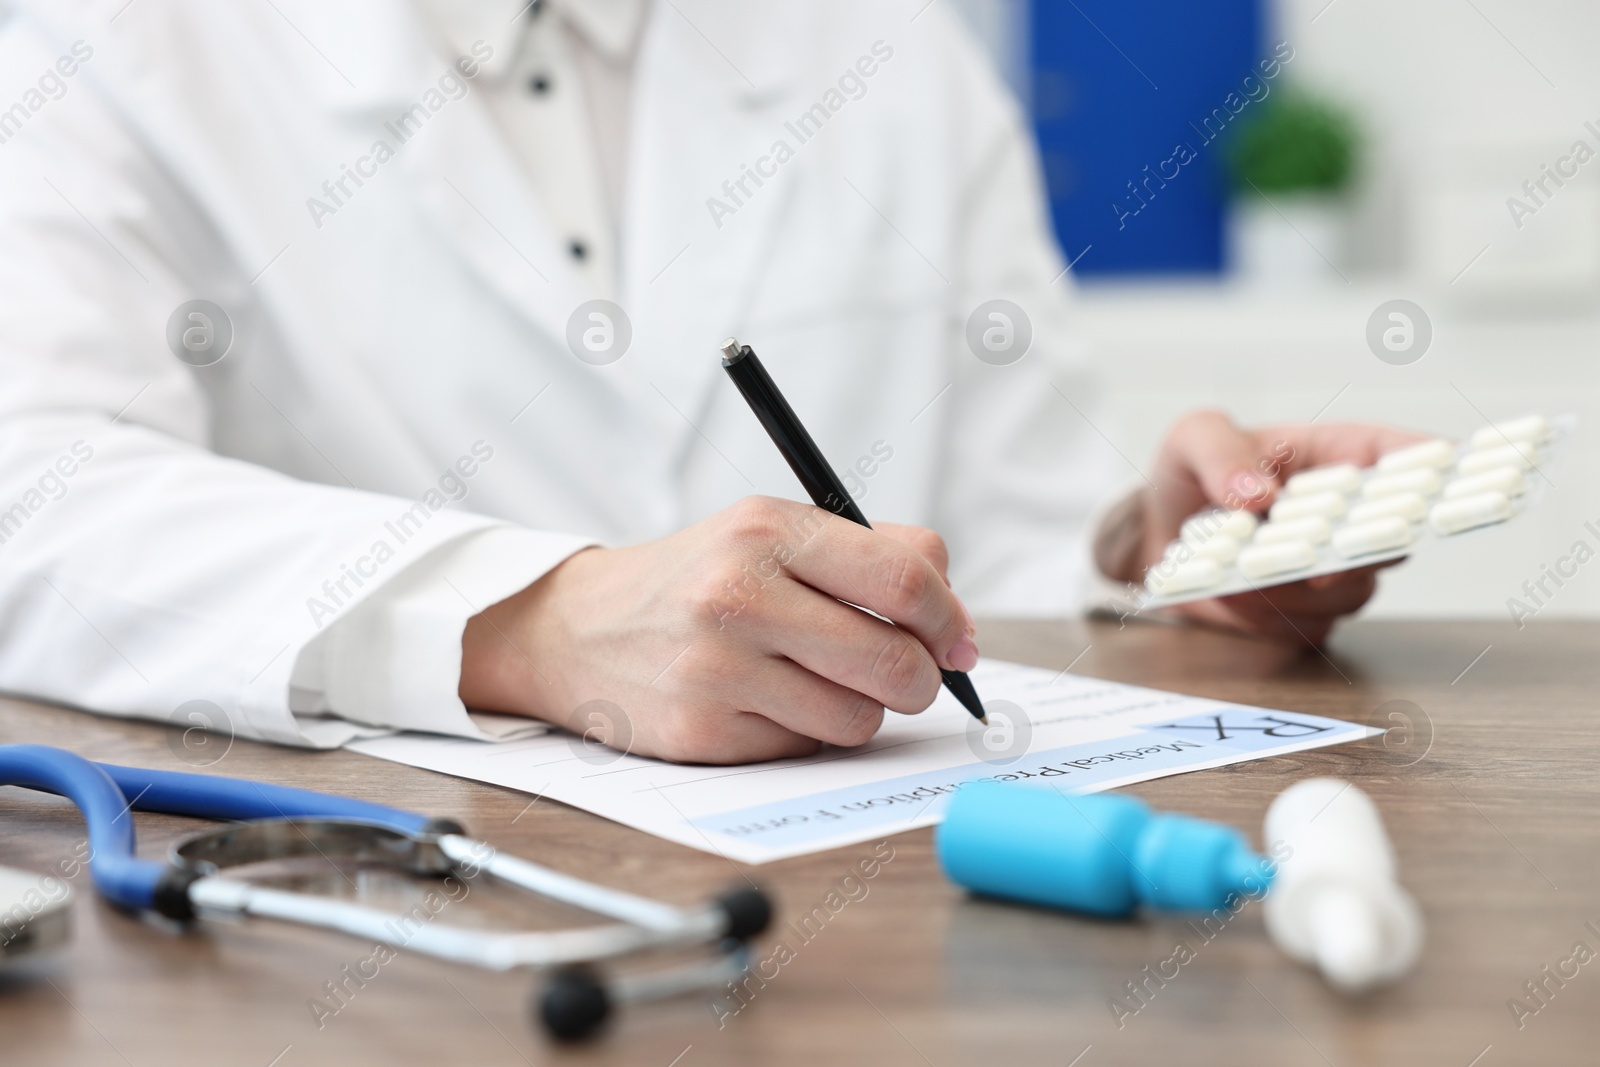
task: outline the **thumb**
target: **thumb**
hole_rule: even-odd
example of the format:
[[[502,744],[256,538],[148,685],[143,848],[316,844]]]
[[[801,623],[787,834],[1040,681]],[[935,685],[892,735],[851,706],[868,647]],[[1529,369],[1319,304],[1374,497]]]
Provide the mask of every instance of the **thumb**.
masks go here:
[[[1241,429],[1220,411],[1197,412],[1185,419],[1175,435],[1178,454],[1211,503],[1231,509],[1262,510],[1274,500],[1278,488],[1277,478],[1263,471],[1277,469],[1277,464],[1263,463],[1260,447],[1254,436]]]

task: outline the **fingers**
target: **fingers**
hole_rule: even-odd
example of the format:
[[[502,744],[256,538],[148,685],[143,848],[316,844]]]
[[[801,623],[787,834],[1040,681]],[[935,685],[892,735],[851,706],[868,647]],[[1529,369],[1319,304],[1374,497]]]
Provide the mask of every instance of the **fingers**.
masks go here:
[[[1198,485],[1209,503],[1232,507],[1249,507],[1256,510],[1271,502],[1283,478],[1300,470],[1337,463],[1369,466],[1386,452],[1426,439],[1426,435],[1383,425],[1358,423],[1331,423],[1267,426],[1246,432],[1220,411],[1203,410],[1188,414],[1174,424],[1164,444],[1165,464],[1172,469],[1161,473],[1176,477],[1179,490],[1185,474]]]
[[[905,545],[930,562],[948,585],[948,551],[942,538],[935,532],[924,527],[874,522],[873,530]]]
[[[674,762],[728,765],[813,755],[821,746],[818,740],[787,728],[761,714],[750,712],[710,715],[697,706],[677,713],[654,717],[641,724],[633,751]]]
[[[881,703],[859,692],[829,680],[781,657],[770,656],[765,658],[748,678],[739,702],[741,710],[757,713],[794,733],[835,745],[858,746],[871,739],[881,725],[885,709]]]
[[[1322,575],[1314,579],[1272,587],[1256,593],[1240,594],[1246,597],[1260,596],[1286,614],[1323,615],[1339,615],[1352,613],[1364,605],[1376,591],[1376,575],[1373,567]]]
[[[929,561],[936,569],[947,586],[951,585],[948,570],[949,554],[944,540],[934,531],[924,527],[887,523],[876,523],[872,529],[907,546]],[[976,625],[970,611],[958,598],[965,621],[965,631],[969,637],[976,635]]]
[[[827,595],[871,610],[912,633],[932,655],[939,668],[967,671],[976,666],[979,651],[968,630],[969,616],[934,565],[916,551],[876,531],[835,518],[799,547],[784,568],[792,577]]]
[[[870,699],[880,712],[884,706],[905,714],[920,712],[935,700],[942,680],[932,655],[912,633],[898,628],[801,583],[791,582],[773,587],[768,596],[745,613],[746,632],[758,647],[786,658],[834,691],[831,699],[837,704],[847,691]],[[780,716],[780,720],[804,732],[804,728]]]
[[[1319,645],[1325,642],[1340,617],[1355,612],[1369,600],[1376,588],[1376,572],[1385,566],[1381,564],[1185,606],[1194,609],[1186,613],[1199,619],[1276,640]]]
[[[1199,411],[1186,416],[1174,424],[1167,441],[1167,447],[1175,460],[1192,474],[1211,503],[1234,507],[1269,503],[1276,489],[1276,478],[1263,472],[1277,468],[1263,452],[1257,436],[1239,428],[1223,413],[1216,411]]]
[[[1243,431],[1221,412],[1200,410],[1175,423],[1162,448],[1157,468],[1159,488],[1146,494],[1145,531],[1141,551],[1147,563],[1154,563],[1183,520],[1209,503],[1260,510],[1271,503],[1282,480],[1299,470],[1339,463],[1369,466],[1385,453],[1425,438],[1412,432],[1384,426],[1353,423],[1279,426]],[[1192,605],[1180,614],[1265,636],[1321,644],[1339,617],[1359,610],[1376,591],[1376,571],[1389,563]]]
[[[1428,439],[1429,435],[1384,425],[1346,422],[1262,427],[1256,431],[1259,440],[1284,443],[1290,452],[1284,463],[1287,473],[1338,463],[1350,463],[1364,467],[1372,465],[1384,453]]]
[[[885,709],[868,697],[824,679],[778,656],[766,656],[741,677],[733,708],[711,715],[700,705],[646,724],[653,736],[639,738],[633,750],[682,763],[733,764],[813,755],[823,743],[854,747],[872,739],[881,724]]]

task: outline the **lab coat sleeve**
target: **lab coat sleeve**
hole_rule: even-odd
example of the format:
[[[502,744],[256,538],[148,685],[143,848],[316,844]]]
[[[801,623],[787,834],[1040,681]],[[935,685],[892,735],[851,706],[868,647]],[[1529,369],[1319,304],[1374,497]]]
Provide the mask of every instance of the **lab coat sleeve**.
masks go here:
[[[472,533],[440,547],[387,582],[344,617],[328,626],[301,651],[291,681],[291,707],[301,713],[332,712],[340,718],[377,727],[414,730],[484,739],[489,737],[473,722],[458,694],[463,632],[470,617],[533,583],[549,569],[549,535],[514,527],[496,527]],[[513,647],[514,653],[529,658],[529,650]]]
[[[950,543],[953,583],[975,612],[993,615],[1060,615],[1078,613],[1102,601],[1108,588],[1092,563],[1091,543],[1098,514],[1134,469],[1116,445],[1117,429],[1102,405],[1098,380],[1087,359],[1074,321],[1072,279],[1052,233],[1033,141],[1013,100],[966,40],[951,42],[954,103],[970,130],[967,189],[959,209],[958,276],[952,278],[948,351],[954,383],[938,527]],[[1022,312],[1012,328],[1032,330],[1031,344],[1015,363],[980,359],[968,334],[990,328],[1004,324],[987,316],[993,300],[1008,300]],[[1080,246],[1071,255],[1094,255]]]
[[[217,721],[237,736],[330,747],[368,730],[359,724],[294,712],[290,682],[303,651],[331,626],[354,618],[348,641],[365,650],[347,661],[375,671],[401,661],[393,646],[367,640],[377,624],[357,612],[367,598],[437,550],[504,523],[441,506],[402,540],[392,523],[420,501],[305,481],[210,452],[209,412],[197,373],[167,349],[167,321],[174,309],[196,295],[213,293],[237,267],[211,259],[217,243],[178,180],[155,165],[91,91],[71,84],[65,94],[7,131],[0,157],[0,690],[100,712],[180,722]],[[494,550],[517,560],[501,584],[466,579],[464,594],[487,602],[509,583],[529,581],[587,543],[581,538],[523,531]],[[340,633],[333,651],[328,706],[336,710],[347,695],[363,720],[381,721],[374,706],[416,679],[408,663],[363,684],[349,679]],[[36,72],[53,66],[58,49],[40,45],[14,24],[0,31],[0,71]],[[417,694],[452,713],[456,676],[450,674]],[[451,659],[437,640],[425,653],[432,666]],[[469,613],[464,606],[432,631],[456,627]],[[275,417],[264,391],[261,417]]]

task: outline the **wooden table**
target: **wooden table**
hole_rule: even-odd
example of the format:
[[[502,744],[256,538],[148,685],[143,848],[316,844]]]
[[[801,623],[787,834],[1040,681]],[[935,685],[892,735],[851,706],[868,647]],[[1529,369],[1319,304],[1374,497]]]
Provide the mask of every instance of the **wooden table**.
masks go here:
[[[894,858],[808,942],[783,926],[820,903],[873,847],[869,844],[746,870],[779,894],[779,930],[795,954],[739,1013],[720,1020],[703,999],[635,1008],[600,1042],[574,1050],[549,1044],[527,1017],[531,983],[401,954],[319,1023],[308,1001],[372,953],[370,944],[260,922],[177,933],[104,907],[79,876],[75,943],[43,974],[0,982],[0,1064],[208,1065],[625,1063],[652,1067],[754,1064],[1218,1064],[1580,1064],[1600,1061],[1600,961],[1582,967],[1539,1006],[1523,986],[1570,957],[1577,941],[1600,953],[1600,860],[1600,735],[1592,705],[1600,684],[1600,624],[1354,623],[1339,632],[1325,656],[1195,629],[1099,623],[989,623],[980,634],[987,653],[1054,668],[1078,660],[1078,672],[1247,703],[1363,720],[1392,729],[1383,739],[1168,778],[1134,789],[1157,806],[1228,821],[1257,836],[1266,805],[1287,784],[1318,773],[1352,778],[1378,802],[1397,846],[1406,882],[1426,911],[1428,942],[1419,968],[1398,986],[1359,1000],[1342,999],[1271,946],[1254,904],[1207,942],[1179,917],[1110,923],[968,899],[937,873],[927,830],[890,838]],[[727,861],[654,839],[554,803],[340,752],[312,754],[237,741],[212,770],[336,791],[462,818],[481,838],[602,881],[688,903],[740,879]],[[8,700],[0,704],[0,740],[59,744],[96,758],[186,770],[177,731]],[[82,834],[74,813],[61,802],[0,789],[0,863],[45,870],[71,854]],[[1108,1004],[1148,966],[1167,959],[1182,939],[1195,957],[1122,1024]],[[149,855],[198,824],[182,818],[141,816],[142,844]],[[486,888],[458,914],[503,915],[508,901]],[[410,887],[362,879],[363,893],[396,899]],[[312,878],[349,894],[354,883],[329,872]],[[1509,998],[1540,1008],[1516,1024]]]

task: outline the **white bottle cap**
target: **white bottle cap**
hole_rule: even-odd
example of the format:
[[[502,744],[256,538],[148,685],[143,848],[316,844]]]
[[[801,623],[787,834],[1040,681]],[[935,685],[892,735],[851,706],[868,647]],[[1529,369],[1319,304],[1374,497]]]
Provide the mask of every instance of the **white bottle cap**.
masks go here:
[[[1265,823],[1265,842],[1273,856],[1283,855],[1263,909],[1269,935],[1291,958],[1317,967],[1330,984],[1344,993],[1358,993],[1397,980],[1414,965],[1422,945],[1424,923],[1414,899],[1397,883],[1394,854],[1374,804],[1363,792],[1350,783],[1329,777],[1304,780],[1284,791],[1271,805]]]

